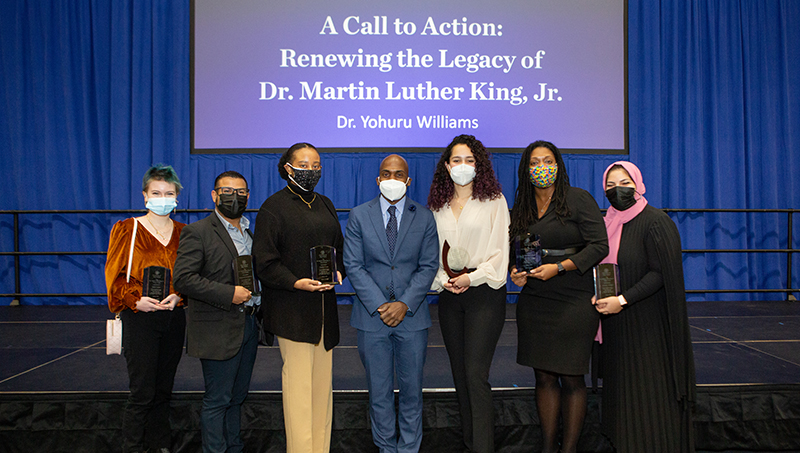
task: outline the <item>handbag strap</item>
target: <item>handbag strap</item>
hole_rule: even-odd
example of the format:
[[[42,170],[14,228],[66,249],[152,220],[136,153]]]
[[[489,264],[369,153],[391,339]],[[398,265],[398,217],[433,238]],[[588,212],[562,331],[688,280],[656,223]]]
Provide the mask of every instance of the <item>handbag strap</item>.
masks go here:
[[[133,218],[134,223],[132,237],[130,246],[129,257],[127,266],[126,277],[126,282],[129,282],[133,256],[134,246],[137,230],[138,224],[138,220],[135,218]]]

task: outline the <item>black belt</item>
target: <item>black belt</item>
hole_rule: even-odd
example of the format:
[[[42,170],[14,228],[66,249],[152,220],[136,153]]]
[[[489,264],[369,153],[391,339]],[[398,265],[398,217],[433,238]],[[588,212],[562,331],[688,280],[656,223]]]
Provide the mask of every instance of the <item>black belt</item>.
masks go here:
[[[477,268],[463,268],[465,269],[457,270],[453,270],[453,272],[458,273],[469,273],[473,272],[477,270]]]
[[[259,306],[256,305],[250,306],[245,305],[243,310],[246,315],[251,316],[249,315],[254,315],[257,310],[258,310]]]
[[[542,249],[542,257],[551,256],[561,256],[572,255],[578,253],[580,249],[573,247],[574,248],[560,249]]]

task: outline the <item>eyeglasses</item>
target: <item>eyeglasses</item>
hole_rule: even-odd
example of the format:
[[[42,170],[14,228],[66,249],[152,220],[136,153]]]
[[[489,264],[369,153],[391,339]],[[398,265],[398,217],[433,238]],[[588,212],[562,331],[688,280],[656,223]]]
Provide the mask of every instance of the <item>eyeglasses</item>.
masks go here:
[[[244,196],[248,195],[249,189],[245,188],[241,188],[237,189],[230,187],[219,187],[214,189],[220,194],[229,195],[235,193],[239,195]]]

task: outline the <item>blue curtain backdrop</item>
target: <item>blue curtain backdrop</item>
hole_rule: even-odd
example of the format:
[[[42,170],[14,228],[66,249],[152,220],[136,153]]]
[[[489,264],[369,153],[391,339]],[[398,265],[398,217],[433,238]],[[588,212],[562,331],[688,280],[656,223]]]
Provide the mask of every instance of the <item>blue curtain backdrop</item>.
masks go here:
[[[0,199],[0,209],[143,209],[139,180],[150,164],[162,162],[174,165],[185,187],[179,198],[180,208],[209,208],[213,178],[223,170],[234,169],[246,176],[252,187],[250,207],[257,208],[264,199],[284,185],[276,173],[277,155],[189,155],[189,106],[190,0],[163,1],[37,1],[7,0],[0,3],[0,164],[7,181]],[[651,205],[666,208],[795,208],[800,206],[800,38],[800,3],[795,0],[666,1],[629,0],[628,17],[630,156],[568,155],[565,160],[573,185],[588,189],[605,208],[600,179],[606,166],[619,158],[629,159],[642,168]],[[797,248],[800,243],[800,218],[795,218],[794,243],[788,245],[786,214],[673,214],[682,234],[684,248]],[[688,289],[749,288],[782,288],[788,279],[785,254],[691,254],[684,258]],[[31,214],[20,216],[21,251],[105,251],[111,225],[126,215],[67,215]],[[23,293],[104,292],[102,256],[38,257],[21,257]],[[340,208],[350,208],[379,194],[374,180],[382,154],[323,154],[324,177],[319,187]],[[407,154],[413,180],[410,196],[424,202],[438,154]],[[492,160],[508,201],[513,201],[518,154],[495,154]],[[14,292],[12,257],[0,256],[0,293]],[[22,298],[27,304],[106,303],[102,298],[50,298]],[[12,216],[0,214],[0,250],[13,249]],[[747,298],[741,295],[694,295],[691,299]],[[547,137],[519,137],[520,149],[534,140]],[[796,256],[793,284],[797,288],[800,260]],[[758,299],[781,299],[785,294],[751,296]],[[197,220],[180,213],[177,220]]]

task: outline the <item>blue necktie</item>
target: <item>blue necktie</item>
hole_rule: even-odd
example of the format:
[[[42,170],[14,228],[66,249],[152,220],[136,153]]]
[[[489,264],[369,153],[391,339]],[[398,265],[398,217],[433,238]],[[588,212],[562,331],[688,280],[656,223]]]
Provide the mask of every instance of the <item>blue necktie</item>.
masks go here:
[[[386,231],[390,254],[393,258],[397,238],[398,230],[396,214],[396,206],[391,205],[388,209],[389,216],[390,216],[386,227]]]
[[[388,208],[388,212],[390,216],[386,227],[386,231],[390,254],[393,258],[397,238],[398,230],[396,214],[396,206],[393,205]],[[390,300],[394,300],[395,297],[394,292],[394,285],[392,280],[389,285],[390,296]]]

